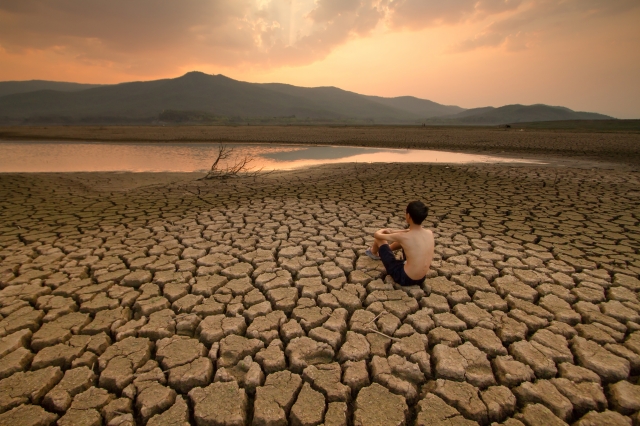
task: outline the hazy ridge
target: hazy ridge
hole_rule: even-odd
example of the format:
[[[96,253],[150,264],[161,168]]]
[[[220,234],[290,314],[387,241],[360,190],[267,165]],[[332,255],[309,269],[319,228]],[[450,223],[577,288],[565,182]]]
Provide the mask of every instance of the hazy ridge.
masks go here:
[[[573,111],[567,108],[542,105],[510,105],[497,108],[489,107],[466,110],[457,106],[442,105],[429,100],[406,96],[391,98],[363,95],[333,87],[308,88],[276,83],[261,84],[238,81],[221,75],[210,75],[198,72],[191,72],[177,78],[142,82],[132,82],[113,85],[89,85],[42,81],[0,82],[0,124],[157,124],[161,123],[210,124],[254,123],[259,124],[328,124],[335,123],[358,124],[413,124],[494,125],[510,123],[563,120],[595,120],[612,118],[599,114]]]
[[[30,80],[28,81],[4,81],[0,82],[0,97],[18,93],[25,93],[46,90],[52,90],[66,92],[72,92],[102,86],[98,84],[87,84],[51,81],[39,80]]]
[[[564,107],[544,105],[544,104],[529,105],[529,106],[516,104],[503,106],[498,108],[488,107],[469,109],[454,115],[430,118],[428,123],[447,124],[490,125],[510,124],[528,122],[566,121],[571,120],[608,120],[613,118],[602,114],[587,112],[577,112]]]

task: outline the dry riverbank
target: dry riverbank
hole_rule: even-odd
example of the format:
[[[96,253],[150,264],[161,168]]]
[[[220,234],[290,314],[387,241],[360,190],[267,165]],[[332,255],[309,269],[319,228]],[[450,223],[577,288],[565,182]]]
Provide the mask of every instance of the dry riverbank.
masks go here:
[[[275,173],[256,179],[236,179],[225,182],[198,181],[196,174],[1,174],[0,183],[0,424],[17,424],[22,418],[75,425],[87,418],[112,424],[170,424],[272,424],[434,424],[465,419],[483,424],[517,418],[528,424],[562,424],[583,418],[616,426],[638,418],[636,375],[640,372],[640,251],[640,174],[624,169],[482,165],[461,166],[349,164]],[[371,234],[378,227],[400,227],[406,202],[422,198],[431,208],[426,225],[436,232],[437,254],[424,287],[398,289],[384,276],[382,265],[363,255]]]
[[[532,155],[559,155],[608,160],[636,164],[640,163],[640,133],[623,131],[611,132],[533,129],[473,127],[450,127],[338,126],[332,127],[320,126],[140,126],[14,126],[0,128],[0,140],[58,140],[126,142],[174,142],[178,141],[201,142],[242,142],[320,144],[398,148],[433,149],[489,153],[522,153]]]

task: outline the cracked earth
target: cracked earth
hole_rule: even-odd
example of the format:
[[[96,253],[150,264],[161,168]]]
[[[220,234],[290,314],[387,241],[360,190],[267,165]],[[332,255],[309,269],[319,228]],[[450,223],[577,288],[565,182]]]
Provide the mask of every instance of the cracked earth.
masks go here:
[[[340,165],[272,174],[263,178],[205,182],[185,174],[172,184],[159,184],[164,175],[138,175],[145,185],[131,185],[138,177],[132,174],[0,175],[0,424],[5,425],[318,425],[588,425],[630,425],[640,422],[640,279],[640,174],[622,170],[552,168],[521,166]],[[382,264],[363,255],[376,228],[403,227],[403,208],[415,198],[431,206],[425,225],[436,235],[436,254],[424,286],[400,288],[386,276]]]

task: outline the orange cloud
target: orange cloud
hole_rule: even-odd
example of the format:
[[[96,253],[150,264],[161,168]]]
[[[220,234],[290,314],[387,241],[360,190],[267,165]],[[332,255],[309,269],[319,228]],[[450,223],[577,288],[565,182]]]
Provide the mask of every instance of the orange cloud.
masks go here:
[[[222,66],[239,66],[243,64],[256,64],[264,66],[303,65],[323,59],[336,48],[358,37],[367,37],[376,29],[391,32],[405,29],[416,30],[431,27],[494,19],[484,30],[454,45],[453,50],[461,52],[483,47],[501,46],[508,40],[517,40],[520,47],[527,45],[521,41],[530,34],[580,19],[593,19],[598,16],[621,13],[640,5],[636,0],[564,0],[452,0],[448,1],[398,0],[138,0],[58,0],[54,2],[43,0],[21,0],[17,2],[5,0],[0,2],[0,45],[6,54],[17,55],[41,51],[53,51],[80,65],[112,66],[134,74],[147,75],[155,68],[172,69],[179,64],[196,62]]]
[[[608,17],[626,12],[632,9],[640,7],[640,3],[633,0],[611,0],[604,2],[597,0],[568,0],[564,1],[544,0],[536,0],[527,2],[517,1],[517,7],[510,9],[506,7],[502,9],[497,8],[496,11],[515,11],[501,19],[494,21],[481,32],[460,42],[451,49],[454,51],[463,52],[485,47],[494,47],[506,45],[510,50],[521,50],[527,48],[530,40],[539,32],[556,32],[561,29],[569,33],[577,27],[589,25],[594,20]],[[515,6],[514,2],[503,1],[509,3]]]
[[[325,56],[336,46],[344,43],[353,34],[364,36],[377,25],[382,14],[369,0],[317,0],[261,1],[239,0],[213,1],[199,0],[165,1],[145,0],[97,0],[89,2],[82,0],[63,0],[52,2],[41,0],[22,0],[18,2],[0,1],[0,45],[7,53],[16,54],[56,49],[79,61],[107,61],[143,71],[147,68],[164,65],[168,62],[181,62],[198,60],[220,65],[235,65],[245,63],[273,65],[310,63]]]

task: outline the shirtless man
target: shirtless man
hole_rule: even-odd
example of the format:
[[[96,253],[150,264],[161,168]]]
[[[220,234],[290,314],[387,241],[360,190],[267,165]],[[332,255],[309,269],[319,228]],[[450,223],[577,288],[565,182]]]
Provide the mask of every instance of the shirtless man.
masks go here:
[[[431,230],[423,229],[421,225],[428,213],[428,209],[421,201],[413,201],[407,205],[405,218],[410,228],[403,230],[381,229],[374,234],[375,240],[371,248],[366,251],[367,255],[376,260],[382,260],[387,272],[397,284],[404,286],[421,285],[425,279],[434,255],[434,238]],[[406,261],[397,260],[393,251],[403,248]]]

